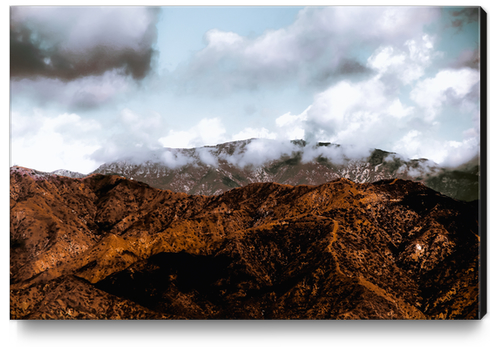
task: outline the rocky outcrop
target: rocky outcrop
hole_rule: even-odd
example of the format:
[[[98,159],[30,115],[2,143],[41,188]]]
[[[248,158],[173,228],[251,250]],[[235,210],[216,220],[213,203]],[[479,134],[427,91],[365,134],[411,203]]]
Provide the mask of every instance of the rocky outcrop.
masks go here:
[[[255,183],[214,196],[190,195],[152,188],[146,184],[122,177],[96,174],[77,179],[53,175],[43,175],[29,169],[11,168],[10,197],[10,224],[11,319],[474,319],[479,318],[479,232],[477,203],[465,203],[442,195],[418,183],[398,179],[362,184],[342,178],[317,186]]]

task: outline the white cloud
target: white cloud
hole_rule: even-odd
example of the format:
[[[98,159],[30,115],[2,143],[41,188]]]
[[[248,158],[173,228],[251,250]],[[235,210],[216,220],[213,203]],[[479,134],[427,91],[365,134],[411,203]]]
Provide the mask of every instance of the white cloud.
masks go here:
[[[440,56],[440,52],[434,52],[433,37],[426,35],[420,37],[408,40],[401,47],[387,46],[381,46],[367,59],[367,66],[375,70],[381,74],[391,73],[394,78],[397,78],[405,85],[417,80],[423,76],[426,68],[431,64],[434,58]]]
[[[216,118],[208,119],[209,118],[204,118],[195,126],[185,131],[180,131],[170,130],[167,136],[159,138],[158,141],[163,147],[180,148],[185,148],[198,147],[208,145],[212,145],[226,141],[225,140],[225,136],[226,131],[220,119]]]
[[[11,79],[11,91],[15,98],[24,97],[28,97],[37,104],[52,103],[63,106],[69,109],[86,109],[95,108],[99,106],[116,100],[118,96],[129,92],[135,88],[134,82],[130,81],[122,72],[120,68],[104,72],[98,76],[87,76],[69,81],[65,81],[58,79],[43,78],[29,79]]]
[[[345,145],[364,144],[376,145],[383,140],[377,133],[390,122],[390,116],[386,112],[394,101],[390,97],[386,96],[384,84],[377,76],[366,81],[355,83],[343,81],[316,95],[313,103],[306,113],[306,138],[310,141],[328,141]]]
[[[406,60],[406,56],[402,53],[395,54],[393,47],[389,46],[390,47],[383,47],[379,49],[372,55],[368,59],[368,66],[379,71],[379,72],[384,73],[392,66],[398,67],[404,64]]]
[[[97,167],[97,162],[88,157],[95,151],[100,148],[100,144],[95,140],[89,144],[85,141],[77,138],[99,129],[99,124],[93,120],[85,120],[75,114],[62,114],[52,118],[45,116],[39,111],[35,111],[40,125],[37,131],[28,131],[21,134],[18,132],[26,128],[19,127],[17,122],[25,117],[17,115],[13,121],[13,126],[16,131],[16,136],[12,138],[12,164],[24,166],[50,172],[58,169],[67,168],[71,170],[87,173]]]
[[[397,118],[403,118],[413,113],[414,107],[404,107],[401,102],[398,98],[393,101],[393,102],[388,108],[388,114]]]
[[[11,113],[11,132],[12,138],[20,138],[34,135],[34,134],[38,133],[42,125],[43,119],[40,110],[34,109],[31,115],[27,116],[21,113],[13,111]]]
[[[214,151],[209,148],[205,148],[201,147],[196,149],[196,152],[200,160],[205,164],[210,165],[214,167],[218,167],[218,160],[214,153]]]
[[[208,49],[221,50],[228,49],[232,46],[240,44],[244,42],[244,39],[239,35],[235,33],[231,32],[224,32],[216,29],[212,29],[205,34],[205,38],[208,44]]]
[[[299,149],[289,141],[283,140],[261,139],[254,139],[240,152],[232,154],[234,155],[221,154],[220,159],[225,160],[232,164],[242,167],[249,165],[259,166],[264,164],[269,161],[281,158],[284,155],[290,155]]]
[[[285,138],[290,140],[301,139],[305,139],[305,124],[304,122],[307,118],[307,113],[311,106],[304,111],[299,115],[293,115],[289,112],[275,119],[275,123],[278,130],[281,138]]]
[[[252,128],[248,127],[231,137],[233,141],[244,140],[254,138],[276,139],[277,135],[275,133],[271,132],[267,129],[262,127],[263,128]]]
[[[290,27],[267,31],[255,39],[244,38],[235,33],[212,30],[206,34],[207,46],[199,52],[189,66],[181,67],[180,73],[188,85],[201,92],[218,94],[236,89],[255,89],[259,86],[281,85],[285,82],[292,81],[297,84],[316,85],[334,76],[363,74],[369,70],[364,66],[365,61],[353,59],[352,52],[353,48],[371,50],[377,47],[387,47],[397,54],[390,56],[389,52],[384,53],[392,64],[400,64],[399,59],[413,59],[413,64],[403,77],[406,82],[421,77],[417,67],[425,64],[430,56],[432,38],[423,33],[424,26],[432,22],[440,16],[440,10],[436,8],[408,7],[325,7],[323,8],[307,8],[299,12],[297,19]],[[374,65],[380,66],[382,57]]]
[[[458,70],[443,70],[437,73],[435,77],[431,78],[427,78],[418,82],[410,94],[410,98],[420,106],[426,110],[426,116],[431,120],[435,119],[439,114],[443,105],[447,102],[449,98],[457,99],[461,100],[470,93],[474,85],[479,83],[480,77],[479,72],[469,68],[465,68]]]
[[[461,141],[445,140],[439,140],[425,136],[423,132],[413,130],[409,132],[395,144],[394,149],[395,151],[406,154],[409,158],[428,158],[435,162],[441,166],[455,167],[465,163],[479,153],[479,137],[469,137]]]
[[[159,157],[163,164],[172,169],[174,169],[188,164],[193,162],[192,158],[186,156],[181,153],[177,153],[172,151],[168,149],[163,151]]]

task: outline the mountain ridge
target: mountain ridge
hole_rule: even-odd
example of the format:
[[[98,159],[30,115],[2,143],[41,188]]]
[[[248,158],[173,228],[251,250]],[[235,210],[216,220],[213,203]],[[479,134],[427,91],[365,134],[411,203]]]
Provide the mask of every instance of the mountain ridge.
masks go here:
[[[303,140],[292,141],[282,147],[277,147],[277,143],[260,139],[229,142],[217,145],[183,149],[170,149],[162,155],[151,154],[152,159],[135,161],[129,159],[103,164],[91,173],[114,174],[144,182],[156,188],[191,194],[216,195],[237,187],[242,187],[255,182],[273,182],[296,185],[301,184],[321,184],[342,177],[361,183],[397,178],[419,181],[427,186],[444,194],[460,200],[471,201],[479,198],[479,159],[475,158],[465,164],[453,169],[441,167],[426,159],[404,159],[393,152],[389,152],[378,149],[372,149],[367,153],[353,158],[347,149],[337,144],[322,142],[310,146]],[[66,170],[56,170],[51,173],[69,177],[80,178],[86,175]],[[262,161],[256,158],[264,155]]]
[[[477,205],[446,197],[416,182],[397,179],[361,184],[342,178],[320,185],[284,185],[276,183],[255,183],[212,196],[191,195],[156,189],[146,184],[118,176],[95,174],[80,179],[51,175],[43,176],[32,170],[13,168],[11,174],[11,318],[19,319],[319,319],[478,319],[478,255],[479,239]]]

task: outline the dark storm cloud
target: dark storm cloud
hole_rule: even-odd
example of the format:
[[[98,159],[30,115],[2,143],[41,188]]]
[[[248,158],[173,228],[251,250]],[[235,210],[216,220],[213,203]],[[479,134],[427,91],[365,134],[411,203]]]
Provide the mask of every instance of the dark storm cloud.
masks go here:
[[[10,67],[11,77],[15,79],[43,77],[71,81],[82,77],[103,75],[107,71],[118,69],[122,73],[139,80],[145,77],[151,69],[152,60],[157,52],[152,47],[157,35],[155,24],[158,18],[158,10],[151,8],[114,8],[92,7],[75,8],[71,7],[43,7],[39,8],[27,7],[12,7],[10,15]]]
[[[464,25],[464,24],[468,24],[473,22],[477,22],[479,17],[479,8],[477,7],[471,7],[456,11],[452,11],[451,14],[453,17],[457,17],[457,19],[453,20],[451,23],[452,26],[458,28]]]
[[[338,73],[342,75],[361,74],[366,73],[371,71],[370,69],[365,66],[354,60],[349,59],[345,59],[340,65],[338,71]]]

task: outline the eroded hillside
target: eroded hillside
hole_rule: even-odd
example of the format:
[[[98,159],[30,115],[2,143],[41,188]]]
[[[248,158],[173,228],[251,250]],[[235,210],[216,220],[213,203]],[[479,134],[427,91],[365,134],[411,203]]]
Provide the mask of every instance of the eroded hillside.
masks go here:
[[[84,178],[70,178],[53,175],[41,175],[32,170],[17,167],[11,169],[11,227],[10,231],[11,319],[22,319],[310,319],[478,319],[478,254],[479,245],[477,204],[453,200],[414,182],[394,179],[363,185],[342,178],[317,186],[256,183],[214,196],[187,195],[153,188],[143,183],[117,176],[91,175]]]

